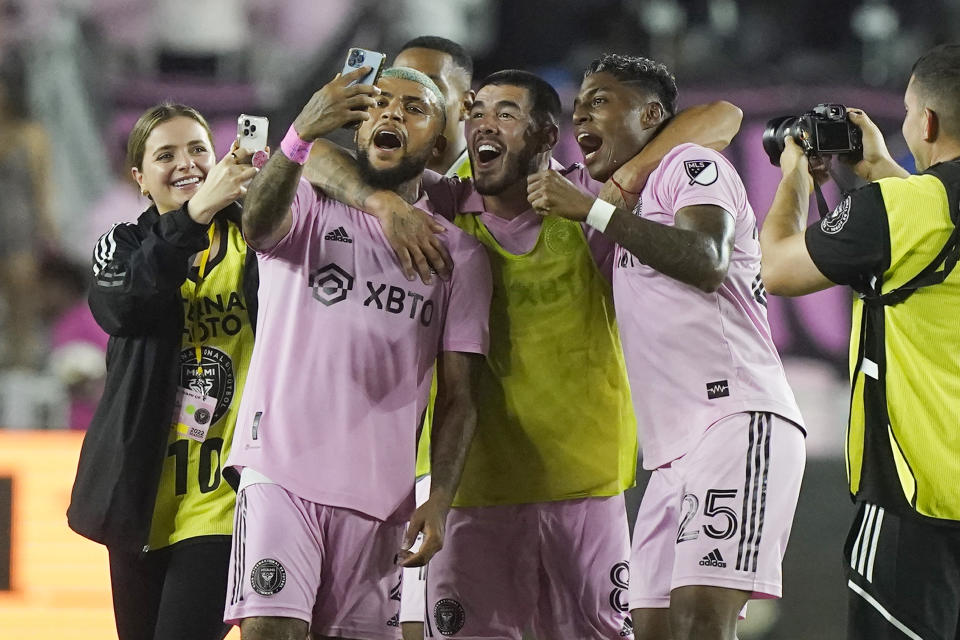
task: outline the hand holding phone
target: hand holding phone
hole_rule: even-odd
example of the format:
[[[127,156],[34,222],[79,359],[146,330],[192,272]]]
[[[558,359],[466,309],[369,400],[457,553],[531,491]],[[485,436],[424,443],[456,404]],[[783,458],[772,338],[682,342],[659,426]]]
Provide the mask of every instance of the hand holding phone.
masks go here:
[[[374,85],[364,84],[357,84],[357,80],[367,74],[362,65],[346,74],[336,77],[315,93],[296,118],[293,127],[302,140],[309,142],[326,135],[345,125],[370,119],[368,110],[376,105],[375,96],[379,95],[380,89]]]
[[[366,66],[371,68],[370,72],[351,84],[375,84],[379,77],[385,62],[386,54],[360,48],[352,48],[348,51],[348,55],[340,75],[346,75],[358,68]]]
[[[252,164],[259,169],[266,163],[267,155],[268,118],[261,116],[255,116],[241,113],[237,122],[237,141],[240,148],[249,150],[253,153]]]

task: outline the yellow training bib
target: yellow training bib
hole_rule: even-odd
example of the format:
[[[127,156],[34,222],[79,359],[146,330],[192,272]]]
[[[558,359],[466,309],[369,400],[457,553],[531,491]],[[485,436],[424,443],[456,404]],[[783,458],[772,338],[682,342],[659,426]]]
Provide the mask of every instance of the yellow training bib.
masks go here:
[[[489,252],[494,285],[490,322],[490,350],[477,389],[479,420],[454,506],[473,506],[539,502],[618,494],[634,483],[637,452],[636,428],[610,287],[596,266],[580,224],[553,217],[545,218],[535,247],[527,254],[515,255],[503,249],[477,215],[461,214],[455,223],[483,243]]]

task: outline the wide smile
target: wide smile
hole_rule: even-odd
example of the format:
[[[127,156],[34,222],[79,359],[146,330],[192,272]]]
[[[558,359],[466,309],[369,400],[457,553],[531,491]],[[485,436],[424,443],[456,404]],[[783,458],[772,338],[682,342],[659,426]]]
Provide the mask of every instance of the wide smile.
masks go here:
[[[203,177],[199,176],[190,176],[178,179],[172,182],[171,185],[174,189],[187,190],[192,189],[199,186],[203,181]]]
[[[503,149],[501,145],[495,141],[483,141],[475,144],[475,151],[474,155],[478,169],[483,170],[491,168],[500,159],[503,154]]]
[[[597,153],[603,144],[603,138],[591,132],[582,132],[577,135],[577,143],[581,150],[584,156],[585,163],[589,163],[597,157]]]

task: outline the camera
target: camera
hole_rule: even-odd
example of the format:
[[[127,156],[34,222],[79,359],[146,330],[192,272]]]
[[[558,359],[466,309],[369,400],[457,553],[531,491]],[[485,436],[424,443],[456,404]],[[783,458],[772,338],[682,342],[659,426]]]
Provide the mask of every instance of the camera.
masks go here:
[[[785,116],[772,119],[767,123],[762,139],[763,147],[773,165],[779,166],[781,155],[784,149],[784,138],[789,135],[804,151],[807,156],[820,155],[837,155],[848,162],[857,162],[862,159],[863,150],[861,129],[850,121],[845,106],[838,104],[819,104],[809,111],[799,116]]]
[[[364,61],[365,57],[364,52],[359,49],[351,49],[348,61],[348,64],[353,67],[360,67]]]

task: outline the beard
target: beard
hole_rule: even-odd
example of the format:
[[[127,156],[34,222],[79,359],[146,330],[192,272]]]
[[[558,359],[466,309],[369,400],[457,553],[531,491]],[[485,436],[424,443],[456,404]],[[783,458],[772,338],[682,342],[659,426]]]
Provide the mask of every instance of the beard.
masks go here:
[[[418,156],[404,156],[396,166],[386,169],[377,169],[372,166],[369,160],[369,155],[365,147],[357,150],[357,158],[362,177],[365,183],[370,186],[379,189],[393,190],[408,181],[421,175],[426,167],[431,152],[429,148]]]
[[[536,159],[536,150],[526,148],[515,154],[508,154],[504,161],[503,172],[498,176],[474,176],[473,180],[475,189],[480,195],[489,196],[498,195],[521,180],[525,182],[527,177],[538,170]]]

